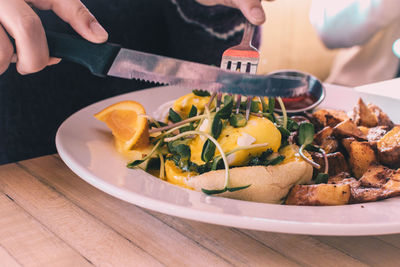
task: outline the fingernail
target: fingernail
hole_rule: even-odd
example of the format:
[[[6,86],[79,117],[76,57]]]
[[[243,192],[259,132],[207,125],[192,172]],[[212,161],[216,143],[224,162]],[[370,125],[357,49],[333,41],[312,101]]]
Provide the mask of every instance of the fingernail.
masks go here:
[[[263,10],[259,7],[253,7],[250,11],[251,16],[256,20],[258,21],[262,21],[266,18],[265,17]]]
[[[90,25],[91,31],[100,39],[106,41],[108,37],[108,33],[105,30],[97,21],[92,21]]]

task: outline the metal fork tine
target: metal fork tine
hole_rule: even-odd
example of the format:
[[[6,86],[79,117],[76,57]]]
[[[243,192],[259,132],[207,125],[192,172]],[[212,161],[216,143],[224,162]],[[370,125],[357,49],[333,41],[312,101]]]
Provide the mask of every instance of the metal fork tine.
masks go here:
[[[257,67],[259,66],[255,64],[251,64],[250,68],[250,72],[251,74],[255,74],[257,71]]]
[[[250,113],[251,107],[252,98],[254,97],[251,96],[247,96],[246,111],[246,120],[249,120]]]
[[[246,73],[247,69],[247,64],[241,64],[240,72],[242,73]]]
[[[241,100],[241,96],[239,93],[236,97],[236,114],[238,114],[240,109]]]
[[[234,71],[238,70],[237,69],[238,62],[236,61],[232,61],[230,70]]]

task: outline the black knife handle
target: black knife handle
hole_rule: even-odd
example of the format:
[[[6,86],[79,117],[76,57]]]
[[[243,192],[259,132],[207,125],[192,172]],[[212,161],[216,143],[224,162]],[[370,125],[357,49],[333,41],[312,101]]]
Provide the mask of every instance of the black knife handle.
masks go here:
[[[95,75],[103,77],[106,75],[121,47],[117,45],[109,43],[98,44],[92,43],[81,38],[67,34],[48,31],[46,31],[46,35],[49,49],[49,53],[51,57],[55,57],[77,63],[86,67]],[[15,47],[14,41],[10,36],[10,39]]]

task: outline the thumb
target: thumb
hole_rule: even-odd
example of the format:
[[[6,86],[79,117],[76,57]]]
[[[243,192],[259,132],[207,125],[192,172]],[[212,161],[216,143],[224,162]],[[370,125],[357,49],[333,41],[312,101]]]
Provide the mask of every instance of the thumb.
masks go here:
[[[261,4],[260,0],[232,0],[235,5],[238,9],[240,9],[243,14],[251,23],[256,25],[260,25],[265,22],[265,14]]]
[[[53,11],[62,19],[66,22],[70,24],[72,28],[84,38],[92,42],[97,43],[101,43],[105,42],[108,38],[108,34],[86,7],[85,5],[78,0],[54,0],[52,7]]]

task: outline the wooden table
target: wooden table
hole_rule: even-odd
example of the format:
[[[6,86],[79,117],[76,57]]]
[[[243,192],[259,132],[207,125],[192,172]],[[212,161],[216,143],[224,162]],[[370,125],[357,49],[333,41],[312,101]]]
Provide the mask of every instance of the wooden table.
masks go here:
[[[174,217],[143,209],[110,196],[86,183],[69,170],[57,155],[52,155],[11,164],[0,166],[0,266],[135,266],[156,266],[160,265],[177,266],[228,266],[232,265],[253,266],[294,266],[298,265],[315,266],[364,266],[368,265],[391,266],[400,266],[400,235],[394,235],[370,237],[331,237],[294,235],[244,230],[202,223]]]

